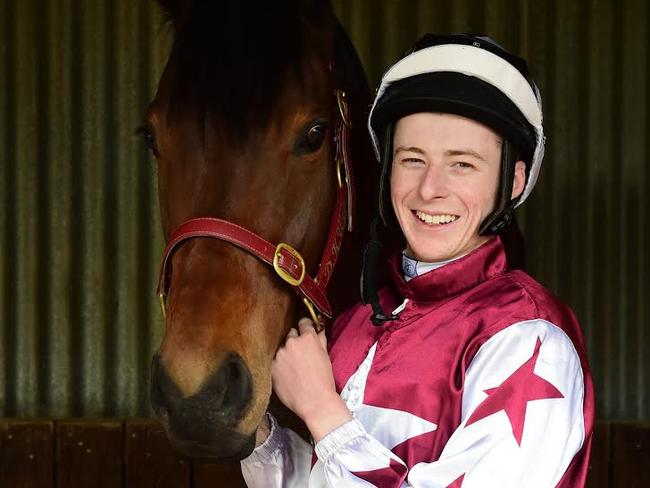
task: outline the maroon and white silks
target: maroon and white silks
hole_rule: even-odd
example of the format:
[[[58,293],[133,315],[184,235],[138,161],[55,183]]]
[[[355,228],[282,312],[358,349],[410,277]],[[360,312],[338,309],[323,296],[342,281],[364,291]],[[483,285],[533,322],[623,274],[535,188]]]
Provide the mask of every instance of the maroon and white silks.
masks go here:
[[[370,321],[370,306],[357,305],[338,318],[333,327],[330,352],[337,389],[355,418],[332,432],[315,445],[316,461],[312,462],[312,446],[274,423],[271,437],[241,464],[249,487],[427,487],[583,487],[586,480],[594,417],[593,386],[580,328],[571,310],[524,272],[508,270],[501,239],[494,238],[468,255],[406,282],[402,277],[399,255],[391,260],[392,285],[379,293],[384,309],[392,310],[408,299],[397,320],[376,328]]]

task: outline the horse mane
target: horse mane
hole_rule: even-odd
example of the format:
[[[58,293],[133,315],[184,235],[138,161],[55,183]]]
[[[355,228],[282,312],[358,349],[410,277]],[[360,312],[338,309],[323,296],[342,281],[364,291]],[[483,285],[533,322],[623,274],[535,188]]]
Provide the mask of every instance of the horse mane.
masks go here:
[[[206,116],[224,122],[222,129],[238,139],[245,139],[246,135],[268,125],[279,95],[291,74],[300,79],[304,50],[301,35],[303,22],[316,25],[327,17],[311,3],[304,0],[286,0],[279,2],[252,0],[241,0],[237,2],[221,2],[202,0],[187,1],[182,16],[180,8],[173,2],[162,2],[168,20],[174,24],[175,36],[170,58],[174,63],[171,81],[169,120],[173,120],[181,112],[196,113],[200,127],[204,127]]]

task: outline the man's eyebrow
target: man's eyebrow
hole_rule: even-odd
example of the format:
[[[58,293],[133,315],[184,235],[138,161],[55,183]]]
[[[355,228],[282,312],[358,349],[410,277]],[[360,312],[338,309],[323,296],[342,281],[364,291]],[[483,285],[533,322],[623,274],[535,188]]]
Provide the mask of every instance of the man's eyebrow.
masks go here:
[[[426,154],[424,150],[416,146],[398,146],[394,151],[394,155],[401,151],[410,152],[412,152],[424,155]]]
[[[457,150],[448,150],[444,152],[445,156],[471,156],[477,159],[483,161],[487,161],[482,155],[475,151],[471,149],[459,149]]]

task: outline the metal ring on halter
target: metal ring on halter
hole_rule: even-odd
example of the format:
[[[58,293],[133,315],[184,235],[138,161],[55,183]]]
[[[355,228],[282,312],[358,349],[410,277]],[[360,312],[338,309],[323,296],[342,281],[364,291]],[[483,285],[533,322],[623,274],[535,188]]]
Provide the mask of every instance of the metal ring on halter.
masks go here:
[[[316,312],[312,303],[307,298],[303,298],[303,302],[308,310],[311,316],[311,318],[314,323],[314,327],[316,332],[320,332],[323,328],[320,317]]]
[[[159,300],[161,308],[163,319],[166,319],[166,303],[165,294],[162,292],[160,292],[158,296],[159,296]]]
[[[288,244],[284,243],[279,243],[276,248],[273,259],[273,268],[280,277],[292,286],[300,286],[304,279],[306,273],[305,268],[305,263],[303,258],[298,251]],[[299,278],[297,279],[293,277],[286,271],[279,266],[280,252],[284,249],[297,260],[301,266],[301,273]]]
[[[352,123],[350,119],[349,109],[347,104],[345,91],[339,90],[335,90],[339,111],[341,115],[342,120],[346,127],[352,128]]]
[[[343,185],[343,178],[341,169],[342,165],[341,159],[337,158],[336,161],[336,170],[338,186],[340,189]]]

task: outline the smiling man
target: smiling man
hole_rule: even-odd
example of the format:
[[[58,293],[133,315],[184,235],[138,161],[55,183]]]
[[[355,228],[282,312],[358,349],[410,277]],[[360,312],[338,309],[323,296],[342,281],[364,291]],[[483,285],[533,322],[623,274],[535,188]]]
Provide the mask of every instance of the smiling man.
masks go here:
[[[402,117],[395,125],[393,159],[391,179],[391,195],[392,205],[407,243],[407,253],[418,260],[426,262],[441,262],[465,255],[488,240],[489,236],[478,234],[479,226],[493,210],[496,199],[500,172],[502,138],[488,127],[480,123],[458,115],[435,113],[418,113]],[[525,179],[525,163],[519,160],[515,166],[514,180],[511,198],[517,198],[523,190]]]
[[[426,36],[384,75],[369,117],[369,128],[382,169],[379,193],[380,216],[387,225],[398,225],[405,239],[404,251],[388,260],[391,283],[376,293],[371,273],[364,273],[363,301],[336,319],[327,348],[324,334],[316,334],[309,320],[303,319],[276,354],[272,372],[274,389],[281,400],[305,421],[314,439],[314,448],[273,420],[259,428],[258,447],[241,465],[249,486],[270,487],[495,487],[580,487],[585,486],[594,416],[593,388],[580,327],[571,310],[524,271],[510,269],[499,234],[511,221],[513,209],[527,198],[535,184],[544,153],[541,101],[536,85],[529,79],[526,63],[483,36]],[[365,259],[366,271],[374,266],[372,259]]]

